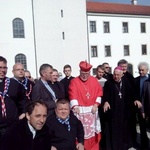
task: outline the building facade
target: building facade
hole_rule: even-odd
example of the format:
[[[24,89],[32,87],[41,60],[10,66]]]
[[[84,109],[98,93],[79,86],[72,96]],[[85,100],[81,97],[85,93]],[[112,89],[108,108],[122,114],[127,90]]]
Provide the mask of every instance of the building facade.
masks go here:
[[[90,60],[91,64],[94,64],[94,68],[96,68],[98,64],[102,64],[104,62],[108,62],[112,68],[116,67],[117,63],[120,59],[125,59],[129,62],[130,66],[130,70],[134,76],[138,76],[138,71],[137,66],[140,61],[145,61],[150,64],[150,26],[150,7],[148,6],[128,5],[120,4],[102,3],[88,2],[87,5],[88,28],[89,46]]]
[[[50,64],[59,71],[62,72],[64,64],[69,64],[72,66],[74,75],[78,75],[79,69],[78,65],[81,60],[88,59],[87,50],[87,32],[86,9],[86,0],[57,0],[53,1],[47,0],[13,0],[15,1],[7,0],[1,0],[0,11],[0,49],[0,55],[6,57],[8,61],[8,76],[12,76],[12,67],[14,63],[19,61],[23,63],[26,69],[30,70],[33,77],[38,77],[39,75],[38,71],[41,64],[46,63]]]
[[[4,56],[8,61],[8,76],[12,77],[12,67],[16,61],[24,64],[25,68],[29,70],[33,77],[39,77],[38,71],[41,64],[46,63],[50,64],[60,72],[62,72],[64,64],[69,64],[72,66],[73,76],[77,76],[79,73],[79,67],[78,65],[81,60],[86,60],[93,65],[93,75],[96,67],[104,62],[108,62],[113,69],[117,64],[118,60],[125,59],[131,64],[131,71],[135,77],[138,75],[137,70],[137,64],[141,61],[146,61],[150,63],[150,21],[150,6],[127,5],[121,4],[100,3],[94,2],[86,2],[86,0],[57,0],[53,1],[47,0],[7,0],[1,0],[0,11],[0,55]]]

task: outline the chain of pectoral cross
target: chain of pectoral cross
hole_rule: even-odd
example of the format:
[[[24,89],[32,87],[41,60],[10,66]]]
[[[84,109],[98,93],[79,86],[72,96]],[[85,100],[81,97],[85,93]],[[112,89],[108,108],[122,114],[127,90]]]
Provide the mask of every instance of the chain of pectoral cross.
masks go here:
[[[120,98],[121,99],[122,99],[122,95],[121,90],[122,86],[122,82],[121,81],[119,85],[120,87],[119,89],[118,87],[115,83],[115,86],[119,93],[118,94]]]
[[[85,85],[84,84],[83,82],[83,86],[86,92],[86,96],[88,100],[90,98],[90,94]]]

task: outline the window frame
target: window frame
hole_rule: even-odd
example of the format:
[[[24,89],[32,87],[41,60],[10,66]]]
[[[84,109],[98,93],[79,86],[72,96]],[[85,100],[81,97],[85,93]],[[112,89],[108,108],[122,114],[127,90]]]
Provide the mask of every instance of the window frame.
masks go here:
[[[16,55],[15,58],[15,63],[20,63],[24,65],[24,69],[27,69],[27,62],[26,55],[25,55],[21,53],[20,53]]]
[[[129,45],[124,45],[123,49],[124,47],[124,56],[130,56],[130,49]],[[126,52],[126,50],[127,50],[127,51]]]
[[[98,57],[98,47],[96,45],[92,45],[91,48],[91,57]]]
[[[97,29],[96,31],[96,21],[90,21],[90,33],[96,33]],[[92,24],[91,25],[91,23],[92,23]]]
[[[111,46],[109,45],[105,45],[104,49],[105,47],[105,57],[111,57]]]
[[[103,29],[104,33],[110,33],[110,25],[109,21],[104,21],[103,24]]]
[[[123,33],[129,33],[129,31],[128,22],[122,22],[122,27]]]
[[[24,25],[24,21],[20,18],[16,18],[12,21],[13,33],[13,38],[25,38],[25,32]]]

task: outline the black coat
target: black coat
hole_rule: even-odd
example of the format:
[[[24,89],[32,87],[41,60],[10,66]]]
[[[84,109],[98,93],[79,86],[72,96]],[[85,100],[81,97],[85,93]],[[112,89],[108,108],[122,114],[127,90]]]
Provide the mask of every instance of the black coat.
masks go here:
[[[150,118],[150,75],[149,78],[144,82],[143,87],[142,97],[143,111],[146,115],[146,116]]]
[[[57,149],[58,150],[76,150],[76,138],[79,143],[83,143],[84,141],[84,133],[83,126],[80,120],[79,120],[75,117],[73,113],[71,113],[70,116],[69,120],[71,128],[70,132],[69,130],[68,132],[67,125],[63,124],[60,123],[57,119],[55,114],[50,116],[47,120],[47,125],[49,126],[49,130],[52,137],[51,139],[52,145],[53,147],[54,145]]]
[[[45,86],[41,80],[42,79],[39,79],[34,86],[32,92],[32,99],[33,101],[38,100],[42,99],[40,100],[42,100],[48,105],[49,111],[48,113],[50,114],[53,113],[55,106],[55,101],[53,99],[52,95],[49,91]]]
[[[64,85],[65,91],[65,96],[68,100],[69,98],[69,93],[68,93],[70,81],[75,77],[70,76],[72,77],[67,78],[69,77],[67,77],[63,78],[60,82]]]
[[[33,136],[31,132],[27,123],[27,121],[25,117],[23,120],[21,120],[9,128],[7,129],[0,142],[0,150],[50,150],[51,144],[50,145],[50,140],[48,132],[48,128],[45,124],[41,130],[37,131],[35,138],[33,140]]]
[[[9,85],[7,94],[5,98],[5,102],[6,112],[7,117],[6,118],[2,117],[2,113],[1,100],[0,103],[0,129],[2,128],[6,128],[16,121],[18,119],[18,115],[19,115],[25,111],[25,107],[27,102],[27,98],[26,97],[22,86],[15,80],[10,78],[10,83]],[[4,77],[3,82],[0,83],[0,91],[3,92],[4,90],[4,86],[6,77],[5,79]]]
[[[51,82],[49,82],[50,87],[51,87],[55,94],[56,98],[56,99],[65,98],[65,90],[64,86],[61,82],[57,81],[53,83]]]
[[[122,86],[121,91],[122,95],[122,99],[120,99],[118,93],[119,93],[118,88],[116,88],[117,83],[113,80],[109,80],[105,82],[104,88],[103,99],[104,101],[109,103],[111,109],[106,112],[105,114],[106,122],[105,126],[106,130],[106,144],[107,149],[112,150],[126,150],[130,147],[131,143],[131,141],[130,137],[131,137],[130,133],[131,129],[130,126],[129,121],[131,117],[131,110],[133,102],[133,96],[131,91],[130,86],[126,79],[127,78],[122,78]]]

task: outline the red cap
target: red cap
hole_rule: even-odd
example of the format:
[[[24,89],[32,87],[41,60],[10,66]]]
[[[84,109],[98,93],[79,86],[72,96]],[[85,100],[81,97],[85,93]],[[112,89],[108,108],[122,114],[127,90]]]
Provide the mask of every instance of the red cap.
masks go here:
[[[79,65],[80,69],[85,72],[91,71],[90,70],[92,67],[92,65],[88,63],[86,62],[88,61],[81,61]]]
[[[116,66],[114,70],[119,70],[123,71],[123,69],[119,66],[117,66],[117,68]]]

